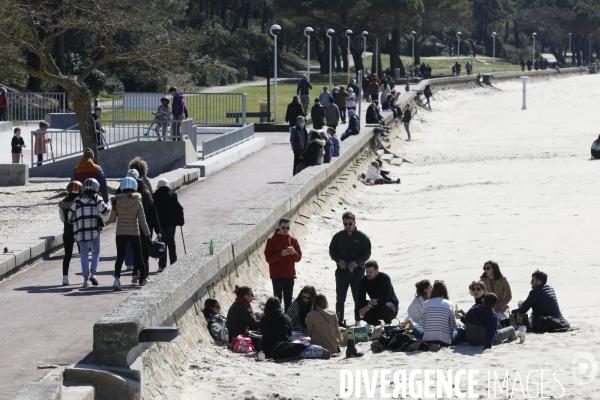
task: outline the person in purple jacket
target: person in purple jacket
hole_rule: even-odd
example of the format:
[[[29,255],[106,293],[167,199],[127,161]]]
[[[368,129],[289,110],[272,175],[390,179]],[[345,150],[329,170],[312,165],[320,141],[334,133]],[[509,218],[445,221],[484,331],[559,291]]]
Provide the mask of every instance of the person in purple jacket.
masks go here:
[[[172,106],[172,112],[173,128],[172,135],[174,136],[173,140],[181,141],[181,122],[184,118],[188,118],[188,111],[185,102],[184,97],[182,93],[177,91],[177,88],[171,87],[169,90],[169,94],[173,97]]]

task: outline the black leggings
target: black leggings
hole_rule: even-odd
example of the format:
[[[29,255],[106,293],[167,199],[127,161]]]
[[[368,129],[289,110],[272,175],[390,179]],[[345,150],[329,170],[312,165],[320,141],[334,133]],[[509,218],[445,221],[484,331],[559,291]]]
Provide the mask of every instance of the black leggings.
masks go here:
[[[134,265],[142,266],[139,269],[140,279],[142,280],[146,279],[146,268],[142,256],[142,251],[141,247],[140,236],[122,235],[116,235],[117,258],[115,262],[115,278],[119,280],[123,262],[124,262],[127,245],[129,243],[133,252],[134,258]]]
[[[148,247],[145,242],[145,237],[140,236],[141,242],[141,251],[143,264],[139,264],[134,260],[134,264],[132,274],[135,275],[142,275],[140,271],[144,268],[144,273],[147,278],[149,275],[149,256]]]
[[[64,250],[63,267],[63,276],[67,276],[69,271],[70,262],[72,258],[74,247],[75,242],[73,232],[65,232],[63,235]]]

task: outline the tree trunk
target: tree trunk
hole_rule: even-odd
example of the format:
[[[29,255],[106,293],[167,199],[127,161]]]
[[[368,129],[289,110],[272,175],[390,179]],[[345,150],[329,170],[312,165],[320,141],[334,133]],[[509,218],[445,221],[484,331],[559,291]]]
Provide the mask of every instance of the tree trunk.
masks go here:
[[[98,153],[94,123],[91,110],[90,93],[84,86],[76,85],[71,88],[71,99],[73,104],[73,108],[76,114],[80,129],[80,133],[83,149],[88,148],[92,149],[94,153],[94,162],[98,164]]]
[[[33,76],[29,76],[27,85],[27,89],[33,92],[40,92],[42,91],[41,87],[42,79]],[[31,52],[28,52],[27,57],[27,65],[32,68],[39,72],[41,63],[40,57],[35,54]]]
[[[314,49],[320,64],[320,73],[323,74],[328,73],[327,62],[328,64],[328,60],[327,43],[326,45],[328,39],[325,35],[323,31],[321,31],[319,36],[314,38],[315,40],[311,41],[314,43]],[[324,37],[326,39],[323,41],[324,45],[322,49],[321,45],[321,41]]]
[[[390,46],[390,69],[392,70],[392,74],[395,69],[400,68],[401,63],[400,58],[399,52],[400,42],[400,29],[397,27],[392,30],[392,36]]]
[[[340,48],[337,36],[332,38],[333,59],[336,66],[335,71],[339,73],[340,72],[342,72],[342,66],[339,48]]]
[[[417,40],[415,40],[415,66],[420,65],[421,61],[420,59],[421,41]],[[413,67],[414,69],[414,66]]]
[[[362,47],[360,47],[356,46],[351,40],[350,50],[352,54],[353,59],[356,72],[361,71],[362,71],[364,67],[362,57]]]
[[[521,48],[521,44],[519,35],[520,33],[518,28],[518,24],[516,20],[514,20],[513,23],[514,38],[515,47],[517,48]]]

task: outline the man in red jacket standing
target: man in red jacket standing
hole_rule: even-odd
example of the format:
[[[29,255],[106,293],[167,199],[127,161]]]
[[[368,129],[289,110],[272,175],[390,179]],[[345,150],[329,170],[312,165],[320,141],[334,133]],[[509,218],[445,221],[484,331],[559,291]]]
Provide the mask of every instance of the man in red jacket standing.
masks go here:
[[[6,89],[2,86],[0,86],[0,121],[7,121],[7,115],[6,117],[8,106],[7,93]]]
[[[273,234],[267,241],[265,249],[265,259],[269,263],[270,277],[272,281],[274,296],[281,300],[283,294],[284,307],[286,312],[292,301],[294,281],[296,277],[295,263],[300,262],[302,255],[301,250],[297,239],[290,234],[290,218],[281,218],[278,227]]]

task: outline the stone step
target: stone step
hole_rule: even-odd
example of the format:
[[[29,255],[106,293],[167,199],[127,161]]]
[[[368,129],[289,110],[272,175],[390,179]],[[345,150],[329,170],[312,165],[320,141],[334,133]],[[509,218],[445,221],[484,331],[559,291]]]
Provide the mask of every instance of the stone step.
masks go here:
[[[96,391],[94,385],[86,385],[82,384],[80,385],[73,385],[63,386],[62,393],[62,400],[96,400]]]
[[[381,160],[386,162],[391,163],[394,158],[394,155],[392,154],[383,154],[385,155],[381,156],[380,157]]]
[[[383,150],[377,150],[377,152],[376,152],[378,156],[379,157],[381,158],[385,153],[385,151]]]

